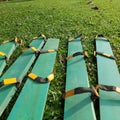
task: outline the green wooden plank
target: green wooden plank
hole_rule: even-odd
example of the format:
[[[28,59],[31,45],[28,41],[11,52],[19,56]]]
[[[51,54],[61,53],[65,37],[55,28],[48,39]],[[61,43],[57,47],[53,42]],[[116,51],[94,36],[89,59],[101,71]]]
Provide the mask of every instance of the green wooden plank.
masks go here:
[[[8,118],[8,120],[42,120],[44,109],[47,97],[48,90],[49,88],[49,84],[51,83],[47,83],[43,84],[37,83],[28,78],[14,106]],[[56,52],[52,52],[54,53],[49,53],[41,54],[36,62],[36,63],[32,71],[32,73],[34,73],[44,78],[48,76],[49,74],[53,72],[53,69],[55,61],[56,56]],[[48,40],[44,48],[42,49],[45,50],[54,49],[58,49],[59,40],[57,39],[48,39]]]
[[[35,56],[34,52],[30,49],[29,49],[26,51],[18,57],[18,58],[13,64],[0,79],[0,81],[1,81],[6,78],[9,78],[14,77],[18,78],[22,81],[23,78],[26,74],[30,67],[34,61],[36,57]],[[13,85],[9,86],[7,86],[0,88],[0,117],[1,115],[5,109],[12,97],[15,93],[16,89],[17,88]],[[31,44],[29,45],[32,46],[33,46],[37,48],[37,49],[41,49],[42,45],[43,47],[43,43],[44,43],[42,38],[38,38],[38,40],[33,40]]]
[[[65,99],[64,116],[64,120],[96,120],[95,114],[93,106],[93,103],[90,98],[90,94],[89,93],[85,93],[83,94],[75,95],[67,98]],[[69,90],[73,89],[77,87],[89,87],[88,77],[87,70],[85,65],[84,56],[82,55],[73,58],[67,61],[67,66],[66,83],[66,93]],[[68,44],[68,56],[76,52],[81,52],[82,50],[83,52],[81,43],[80,38],[78,38]]]
[[[100,84],[111,85],[120,87],[120,76],[115,60],[107,58],[103,56],[99,55],[97,55],[97,61],[98,77],[98,83]],[[103,120],[120,120],[120,115],[119,117],[120,111],[120,95],[114,92],[106,92],[101,90],[99,91],[100,97],[100,119]],[[113,54],[109,41],[106,41],[107,39],[100,37],[96,39],[96,51],[100,52],[104,52],[109,54],[112,55],[113,55]]]
[[[9,42],[5,44],[1,44],[0,47],[0,52],[3,52],[7,55],[8,59],[9,59],[12,54],[17,46],[16,47],[15,42]],[[2,73],[2,72],[4,69],[6,65],[6,62],[4,58],[0,56],[0,77]]]

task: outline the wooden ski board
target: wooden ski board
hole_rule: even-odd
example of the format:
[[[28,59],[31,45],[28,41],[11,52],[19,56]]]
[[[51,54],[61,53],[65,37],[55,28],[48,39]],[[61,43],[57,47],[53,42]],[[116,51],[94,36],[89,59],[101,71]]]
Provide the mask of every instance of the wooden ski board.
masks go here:
[[[26,50],[23,54],[21,54],[18,58],[11,66],[6,72],[0,79],[0,81],[1,81],[6,78],[19,78],[21,81],[19,82],[23,82],[22,81],[22,80],[28,71],[30,67],[34,61],[36,57],[34,52],[30,49]],[[15,93],[16,89],[17,89],[15,85],[8,85],[10,86],[5,86],[1,88],[0,89],[0,117],[7,106],[12,97]],[[43,45],[44,41],[42,38],[38,38],[38,39],[32,41],[30,45],[31,46],[33,46],[40,50]]]
[[[69,97],[65,99],[64,116],[64,120],[96,120],[95,114],[93,106],[93,103],[90,97],[90,93],[82,93],[84,94],[80,94]],[[89,87],[88,77],[87,70],[85,64],[84,57],[82,54],[81,56],[79,55],[67,61],[67,66],[66,83],[66,93],[69,90],[73,89],[77,87]],[[73,41],[68,43],[68,56],[76,52],[80,52],[84,50],[82,50],[81,40],[82,39],[78,38]]]
[[[17,100],[8,118],[8,120],[42,120],[44,109],[47,97],[47,95],[50,83],[37,83],[34,81],[28,78]],[[56,56],[56,52],[53,52],[49,53],[45,53],[40,55],[36,62],[35,66],[33,68],[32,73],[33,73],[41,77],[46,78],[49,74],[53,72],[53,69],[55,61]],[[43,50],[56,49],[58,49],[59,40],[58,39],[54,39],[50,38],[52,39],[48,39]]]
[[[13,42],[9,42],[5,44],[0,44],[0,52],[2,52],[6,54],[8,59],[9,59],[12,54],[17,46],[17,44],[16,46],[14,40]],[[4,58],[0,56],[0,77],[6,65],[6,61],[5,58]]]
[[[100,84],[116,86],[120,87],[120,76],[115,60],[99,55],[97,55],[97,61],[98,77],[98,84]],[[100,99],[99,97],[100,101],[100,120],[120,120],[120,95],[118,93],[112,92],[108,92],[100,90],[99,89]],[[96,40],[96,51],[101,52],[103,52],[111,55],[114,56],[109,42],[106,38],[98,37]]]

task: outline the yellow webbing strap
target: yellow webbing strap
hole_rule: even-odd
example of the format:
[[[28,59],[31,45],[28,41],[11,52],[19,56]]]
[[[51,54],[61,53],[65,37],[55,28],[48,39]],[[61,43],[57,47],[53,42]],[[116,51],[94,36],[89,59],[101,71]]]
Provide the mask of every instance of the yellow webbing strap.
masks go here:
[[[51,50],[41,50],[40,53],[48,53],[53,52],[57,52],[57,50],[53,49],[49,49]]]
[[[107,53],[94,51],[94,56],[98,55],[97,54],[108,58],[115,59],[115,57]]]
[[[20,38],[19,40],[18,37],[15,37],[14,41],[16,42],[14,43],[19,43],[17,44],[22,45],[22,41],[23,42]]]
[[[106,53],[102,53],[102,55],[107,57],[111,57],[111,55]]]
[[[96,87],[93,86],[89,88],[83,87],[78,87],[70,90],[65,93],[64,98],[67,98],[74,95],[83,93],[90,92],[91,94],[91,98],[94,100],[99,97],[100,97],[98,91],[99,89],[102,90],[109,92],[115,92],[119,94],[120,94],[120,88],[115,86],[105,85],[101,84],[97,84],[99,85],[96,85]]]
[[[20,39],[17,38],[19,37],[15,37],[14,40],[7,40],[1,43],[4,44],[5,44],[9,42],[14,41],[14,42],[20,44],[18,45],[22,45],[22,40]]]
[[[71,42],[80,37],[82,38],[83,34],[80,34],[76,36],[77,37],[71,38],[67,41],[70,42]]]
[[[37,50],[36,48],[32,46],[28,46],[30,49],[31,47],[31,51],[32,49],[35,53]]]
[[[95,38],[101,37],[105,37],[101,34],[98,34],[98,36],[97,34]]]
[[[8,60],[7,55],[5,53],[0,51],[0,56],[4,57],[7,63]]]
[[[57,50],[48,50],[48,52],[55,52]]]
[[[54,78],[54,74],[52,73],[48,75],[47,78],[49,82],[53,80]]]
[[[94,100],[99,97],[99,95],[96,89],[92,86],[92,87],[89,88],[85,87],[78,87],[70,90],[65,93],[64,98],[67,98],[74,95],[79,94],[90,92],[91,94],[91,99]]]
[[[14,84],[18,82],[16,78],[8,78],[3,80],[4,85]]]
[[[37,38],[41,37],[45,39],[46,39],[46,36],[43,34],[41,34],[38,36],[33,37],[33,39],[37,39]]]
[[[100,40],[104,40],[109,42],[109,39],[103,35],[101,34],[98,35],[97,34],[95,38],[97,39],[98,38],[103,38]]]
[[[39,36],[34,36],[33,39],[37,39],[38,37]]]
[[[29,73],[28,76],[29,78],[37,82],[42,83],[46,83],[52,81],[54,78],[54,74],[52,73],[45,78],[40,77],[33,73]]]
[[[33,80],[35,80],[38,76],[37,75],[33,73],[29,73],[28,76],[30,78]]]
[[[75,40],[75,38],[71,38],[67,41],[69,42],[73,42],[71,41]]]
[[[3,85],[8,85],[20,83],[19,82],[17,78],[8,78],[4,79],[4,80],[0,82],[0,87],[5,86]]]
[[[3,41],[2,44],[5,44],[11,41],[12,40],[5,40],[7,41]]]
[[[28,46],[28,47],[23,49],[22,52],[26,51],[29,47],[35,54],[35,56],[38,56],[38,53],[40,53],[40,51],[36,49],[36,48],[32,46]]]
[[[46,38],[47,37],[43,34],[41,34],[41,38],[42,36],[45,40]]]
[[[73,54],[66,57],[66,60],[68,60],[79,55],[84,55],[85,58],[88,58],[88,53],[85,51],[81,52],[79,52],[73,53]]]
[[[73,89],[68,91],[67,91],[64,96],[64,98],[65,98],[75,95],[75,89]]]
[[[0,52],[0,56],[5,57],[6,57],[6,54],[4,52]]]
[[[74,55],[70,55],[66,57],[66,60],[68,60],[74,57],[72,56]]]
[[[28,47],[23,49],[22,51],[24,52],[25,51],[29,48],[33,51],[35,52],[39,51],[34,47],[32,46],[28,46]]]

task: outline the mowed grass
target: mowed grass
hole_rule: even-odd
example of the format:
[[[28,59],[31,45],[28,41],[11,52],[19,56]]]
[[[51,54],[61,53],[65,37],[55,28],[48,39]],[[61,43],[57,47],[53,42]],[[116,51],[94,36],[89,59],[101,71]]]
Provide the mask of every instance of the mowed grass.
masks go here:
[[[94,39],[97,34],[102,34],[110,39],[110,41],[117,63],[120,72],[120,0],[93,0],[94,5],[86,4],[90,1],[88,0],[37,0],[33,1],[22,1],[0,2],[0,42],[1,42],[7,39],[13,39],[15,35],[24,40],[23,47],[16,50],[14,55],[12,56],[8,68],[11,64],[13,60],[14,61],[21,52],[21,49],[27,46],[31,42],[33,37],[43,33],[48,37],[56,38],[60,39],[60,43],[59,50],[56,62],[54,71],[55,75],[55,79],[51,83],[49,91],[44,115],[43,120],[62,120],[63,116],[64,102],[62,98],[64,91],[65,87],[66,65],[65,63],[60,63],[59,55],[66,56],[67,52],[67,42],[70,37],[74,37],[82,33],[84,36],[84,41],[82,42],[83,46],[83,49],[88,51],[90,57],[86,61],[86,63],[88,70],[90,84],[95,85],[97,82],[97,76],[96,62],[93,55],[93,51],[95,50]],[[95,6],[96,6],[100,9],[96,10],[90,9]],[[4,119],[4,116],[1,117]]]

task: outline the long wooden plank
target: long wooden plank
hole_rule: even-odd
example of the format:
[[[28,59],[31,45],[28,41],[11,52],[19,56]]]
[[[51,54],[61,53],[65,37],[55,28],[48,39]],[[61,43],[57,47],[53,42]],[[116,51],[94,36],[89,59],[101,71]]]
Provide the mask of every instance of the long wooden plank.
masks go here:
[[[0,52],[4,52],[7,56],[8,60],[12,54],[17,46],[17,44],[16,46],[14,40],[13,42],[9,42],[5,44],[0,44]],[[2,57],[0,55],[0,77],[6,65],[6,60]]]
[[[46,103],[47,95],[50,83],[45,83],[43,84],[37,83],[28,78],[14,106],[8,118],[8,120],[42,120],[45,104]],[[36,62],[36,63],[32,71],[32,73],[34,73],[41,77],[46,78],[49,74],[53,72],[53,69],[55,61],[56,56],[56,52],[52,52],[54,53],[49,53],[41,54]],[[44,48],[42,49],[45,50],[54,49],[58,49],[59,40],[57,39],[48,39],[47,43],[46,43]]]
[[[98,83],[100,84],[111,85],[120,87],[120,75],[115,60],[99,55],[97,55],[97,61],[98,77]],[[114,92],[108,92],[100,90],[99,89],[100,99],[100,120],[120,120],[120,95]],[[113,54],[109,41],[107,41],[107,39],[102,37],[98,37],[96,40],[96,51],[101,52],[103,52],[109,54],[113,56]]]
[[[19,82],[21,82],[23,78],[26,74],[30,67],[34,61],[36,57],[35,56],[34,52],[30,49],[26,50],[23,54],[21,54],[18,58],[13,64],[0,79],[0,81],[1,81],[6,78],[10,78],[13,77],[11,78],[15,77],[20,79],[21,81]],[[5,109],[12,97],[15,94],[16,88],[14,85],[9,85],[11,86],[5,86],[1,88],[0,89],[0,117],[1,115]],[[33,42],[29,45],[32,46],[33,46],[37,48],[37,49],[41,49],[42,45],[43,47],[43,43],[44,43],[42,38],[38,38],[38,39],[31,41]]]
[[[84,93],[82,94],[76,95],[69,97],[65,99],[64,116],[64,120],[96,120],[95,114],[93,106],[93,104],[90,98],[90,94],[88,93]],[[89,87],[88,77],[87,70],[85,64],[84,57],[83,55],[79,55],[67,61],[67,66],[66,83],[66,92],[72,89],[79,87]],[[68,56],[76,52],[80,52],[84,50],[82,50],[81,40],[82,39],[78,38],[73,41],[68,43]]]

